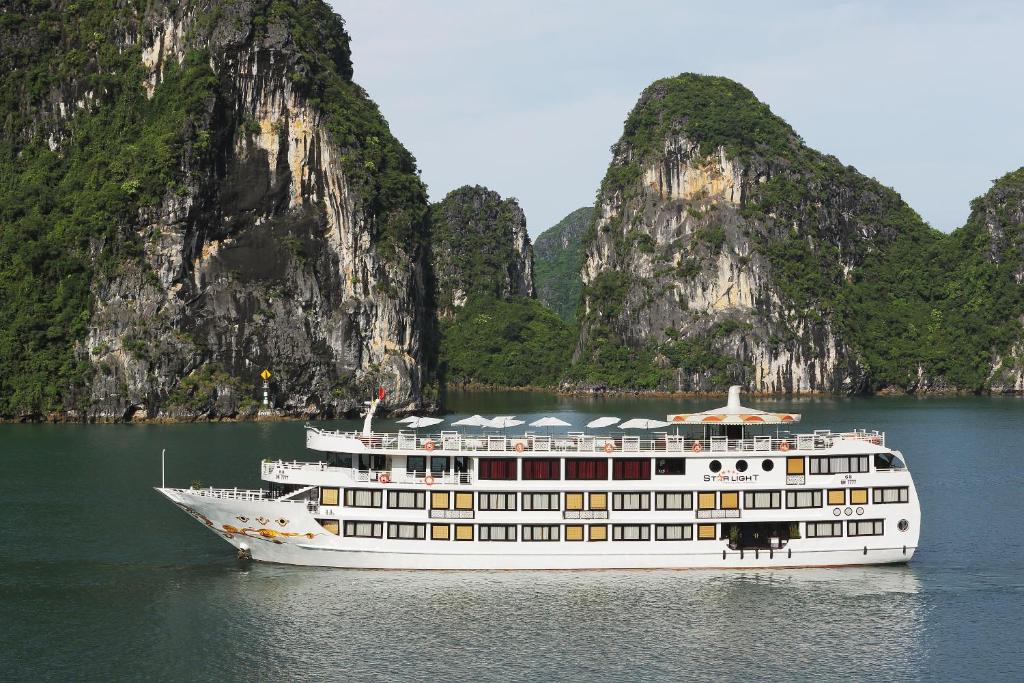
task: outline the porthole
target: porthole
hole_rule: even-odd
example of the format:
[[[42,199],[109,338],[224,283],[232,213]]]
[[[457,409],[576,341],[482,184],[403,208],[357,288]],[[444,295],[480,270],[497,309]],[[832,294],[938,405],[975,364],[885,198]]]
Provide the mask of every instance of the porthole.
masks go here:
[[[903,519],[899,521],[897,526],[900,531],[903,532],[907,531],[909,528],[909,523],[907,519]]]
[[[736,461],[736,470],[739,472],[744,472],[748,469],[748,465],[747,461],[743,460]]]
[[[834,516],[840,516],[842,512],[841,508],[837,507],[833,509],[833,512]]]
[[[847,516],[851,516],[853,513],[853,509],[850,507],[846,507],[844,510],[844,514]]]
[[[761,465],[763,471],[768,472],[773,470],[774,466],[774,462],[770,459],[763,460]]]
[[[711,472],[716,473],[720,471],[722,467],[720,461],[716,460],[712,460],[709,464],[709,468]]]
[[[856,514],[859,515],[863,515],[864,513],[864,508],[862,507],[857,507],[856,510]]]

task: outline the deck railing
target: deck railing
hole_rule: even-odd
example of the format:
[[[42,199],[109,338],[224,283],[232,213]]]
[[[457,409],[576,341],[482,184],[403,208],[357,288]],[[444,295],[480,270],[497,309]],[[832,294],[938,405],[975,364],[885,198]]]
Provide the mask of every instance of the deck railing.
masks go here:
[[[519,436],[486,433],[469,435],[456,432],[421,434],[409,432],[363,434],[355,431],[329,431],[311,427],[309,431],[317,436],[359,442],[366,451],[416,450],[428,454],[475,452],[502,453],[637,453],[656,452],[688,454],[730,452],[784,452],[792,450],[809,451],[830,449],[838,441],[852,439],[885,446],[884,432],[861,430],[837,433],[825,429],[806,434],[783,433],[776,436],[756,436],[740,439],[729,439],[723,436],[700,439],[663,432],[654,433],[652,438],[621,434],[597,436],[578,433],[553,436],[527,433]],[[346,447],[339,443],[339,452],[346,452]]]
[[[233,488],[229,489],[208,487],[209,488],[198,488],[186,489],[189,494],[206,497],[224,499],[250,501],[262,501],[275,500],[276,498],[271,492],[263,489],[258,490]],[[284,502],[305,502],[304,500],[300,501],[285,500]]]

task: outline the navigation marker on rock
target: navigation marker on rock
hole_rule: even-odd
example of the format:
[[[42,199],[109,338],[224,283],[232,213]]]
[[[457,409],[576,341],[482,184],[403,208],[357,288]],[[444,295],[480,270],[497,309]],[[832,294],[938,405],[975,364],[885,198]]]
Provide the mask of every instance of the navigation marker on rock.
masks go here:
[[[260,375],[263,380],[263,406],[269,406],[269,399],[268,395],[269,389],[269,385],[268,381],[272,375],[272,374],[268,369],[264,369]]]

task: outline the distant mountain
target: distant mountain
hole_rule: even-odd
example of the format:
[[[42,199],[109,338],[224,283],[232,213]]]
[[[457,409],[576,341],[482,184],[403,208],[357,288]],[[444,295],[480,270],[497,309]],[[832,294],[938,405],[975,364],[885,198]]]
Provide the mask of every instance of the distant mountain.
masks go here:
[[[583,237],[594,221],[594,207],[583,207],[572,212],[558,223],[539,235],[534,242],[535,278],[538,299],[549,307],[565,321],[570,322],[574,319],[579,302],[581,287],[580,271],[583,261]]]
[[[928,227],[896,192],[806,145],[791,127],[743,86],[725,78],[684,74],[655,82],[645,90],[627,120],[599,192],[595,227],[585,239],[579,335],[571,376],[571,386],[696,391],[720,390],[735,382],[759,392],[988,391],[1021,388],[1022,270],[1020,171],[1001,179],[985,197],[975,201],[969,224],[948,236]]]

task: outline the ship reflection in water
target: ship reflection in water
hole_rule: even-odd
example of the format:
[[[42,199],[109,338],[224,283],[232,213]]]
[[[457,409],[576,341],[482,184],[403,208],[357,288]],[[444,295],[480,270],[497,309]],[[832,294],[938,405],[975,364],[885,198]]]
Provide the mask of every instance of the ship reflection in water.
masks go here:
[[[232,602],[253,652],[274,652],[274,658],[259,663],[269,679],[300,672],[343,670],[351,677],[458,681],[499,680],[667,679],[716,680],[766,677],[792,679],[842,675],[862,680],[913,676],[921,663],[923,608],[919,581],[912,566],[753,571],[401,572],[314,569],[261,565],[246,571]]]

